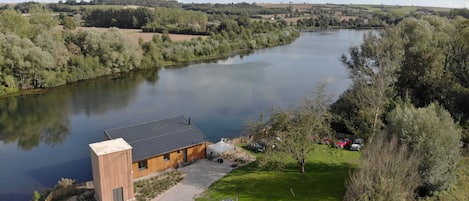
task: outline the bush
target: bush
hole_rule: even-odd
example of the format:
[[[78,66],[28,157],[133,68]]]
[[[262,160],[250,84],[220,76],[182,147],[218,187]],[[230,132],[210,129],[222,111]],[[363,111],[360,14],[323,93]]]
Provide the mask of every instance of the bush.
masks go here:
[[[399,144],[396,135],[389,141],[383,134],[374,137],[368,144],[369,144],[364,150],[357,170],[351,177],[347,185],[347,189],[344,200],[349,201],[390,201],[413,200],[415,197],[415,190],[420,184],[420,179],[418,169],[419,161],[418,154],[409,150],[405,144]]]
[[[460,147],[461,131],[455,123],[450,114],[443,108],[437,104],[432,104],[423,108],[416,108],[408,102],[397,106],[388,116],[389,126],[391,132],[399,136],[401,142],[407,144],[411,149],[419,152],[422,156],[420,163],[419,170],[422,183],[419,189],[420,196],[427,196],[439,191],[447,189],[454,181],[456,177],[455,175],[456,165],[460,158]]]
[[[75,180],[66,178],[61,178],[61,180],[59,180],[56,186],[57,189],[70,187],[73,186],[74,182],[75,184]]]

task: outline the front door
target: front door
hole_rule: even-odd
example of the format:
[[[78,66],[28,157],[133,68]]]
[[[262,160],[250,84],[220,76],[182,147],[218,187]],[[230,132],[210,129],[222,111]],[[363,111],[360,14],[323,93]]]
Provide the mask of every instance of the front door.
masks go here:
[[[121,187],[119,188],[113,189],[113,201],[123,201],[123,188]]]
[[[187,160],[187,149],[186,147],[183,151],[183,159],[184,163],[185,163],[189,162]]]

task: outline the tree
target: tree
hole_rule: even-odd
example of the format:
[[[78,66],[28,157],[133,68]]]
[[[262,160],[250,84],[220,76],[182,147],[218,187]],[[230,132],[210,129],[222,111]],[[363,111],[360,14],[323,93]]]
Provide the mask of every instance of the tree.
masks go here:
[[[380,132],[383,126],[382,117],[388,104],[395,95],[394,86],[397,79],[397,72],[400,68],[403,56],[402,43],[398,42],[398,30],[394,29],[388,29],[383,32],[379,36],[372,32],[365,33],[363,44],[358,47],[352,47],[350,50],[350,58],[345,55],[342,56],[342,61],[349,71],[349,75],[353,82],[351,89],[344,95],[353,96],[349,100],[349,105],[356,108],[355,114],[351,113],[345,113],[339,114],[346,123],[349,130],[366,138],[367,137]]]
[[[76,27],[77,26],[75,21],[73,17],[67,16],[66,15],[63,19],[63,25],[64,29],[70,30],[74,30]]]
[[[249,132],[253,135],[254,139],[261,140],[266,143],[266,155],[265,159],[260,165],[264,165],[271,161],[279,160],[280,163],[285,163],[290,157],[298,164],[300,173],[305,173],[305,164],[308,154],[313,150],[314,146],[313,137],[325,133],[329,131],[329,124],[330,114],[328,104],[331,99],[325,93],[325,85],[321,84],[316,90],[311,100],[306,100],[304,104],[300,107],[295,109],[284,109],[272,114],[267,122],[263,122],[262,115],[259,122],[250,122],[247,127]]]
[[[410,150],[406,144],[400,144],[396,135],[389,140],[384,133],[373,138],[363,151],[357,170],[352,175],[350,179],[347,183],[347,190],[344,197],[344,201],[392,201],[413,200],[415,197],[415,190],[420,184],[420,176],[418,171],[419,163],[419,154]]]
[[[419,169],[422,185],[419,187],[420,195],[431,195],[433,192],[447,189],[455,179],[455,169],[460,156],[460,151],[459,151],[461,135],[461,129],[457,126],[449,113],[443,108],[437,104],[433,103],[426,107],[422,108],[416,108],[408,102],[400,104],[389,114],[387,119],[389,122],[388,126],[391,133],[398,135],[401,142],[408,145],[412,150],[420,153],[422,157],[420,161]]]

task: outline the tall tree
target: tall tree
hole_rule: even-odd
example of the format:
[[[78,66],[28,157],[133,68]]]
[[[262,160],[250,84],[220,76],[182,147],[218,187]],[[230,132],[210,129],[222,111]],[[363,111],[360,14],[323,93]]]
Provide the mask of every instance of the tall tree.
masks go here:
[[[376,32],[369,32],[364,35],[364,42],[358,47],[352,47],[350,50],[350,57],[342,55],[342,61],[349,70],[349,75],[353,82],[352,88],[345,95],[352,96],[350,104],[356,108],[356,114],[341,114],[351,132],[367,137],[379,132],[383,126],[382,118],[386,107],[395,95],[394,86],[397,79],[397,72],[399,69],[403,59],[402,43],[398,42],[399,32],[395,29],[388,28],[378,36]]]
[[[274,160],[284,164],[288,159],[292,159],[298,164],[300,173],[305,173],[305,163],[308,155],[314,148],[313,136],[328,132],[330,127],[328,122],[331,116],[328,106],[332,98],[325,94],[325,85],[321,84],[315,91],[312,99],[306,101],[300,108],[292,109],[284,109],[272,114],[267,122],[264,122],[262,118],[260,122],[251,122],[247,127],[249,132],[253,135],[255,140],[263,140],[266,144],[266,156],[260,165],[264,165],[268,162]]]

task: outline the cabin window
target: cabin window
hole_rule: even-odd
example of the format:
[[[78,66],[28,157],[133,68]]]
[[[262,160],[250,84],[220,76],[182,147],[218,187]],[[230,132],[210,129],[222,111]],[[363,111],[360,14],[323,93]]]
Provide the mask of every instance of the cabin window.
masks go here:
[[[147,160],[142,160],[144,161],[139,161],[138,163],[138,167],[140,171],[143,170],[147,169],[148,167]]]
[[[166,154],[164,154],[164,159],[165,161],[170,160],[170,154],[168,153]]]

